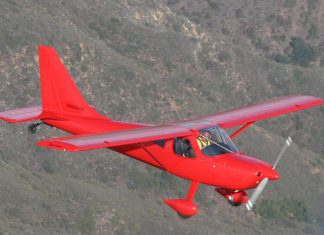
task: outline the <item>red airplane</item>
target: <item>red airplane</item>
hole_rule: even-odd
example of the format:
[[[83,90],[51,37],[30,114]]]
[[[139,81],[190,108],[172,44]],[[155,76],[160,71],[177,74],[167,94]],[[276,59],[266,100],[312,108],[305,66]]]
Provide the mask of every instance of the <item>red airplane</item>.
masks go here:
[[[180,177],[192,181],[186,198],[165,200],[164,202],[176,211],[181,217],[190,217],[197,213],[198,209],[193,200],[200,183],[212,186],[234,207],[245,203],[246,207],[250,210],[269,180],[278,180],[280,176],[275,170],[276,165],[287,147],[292,141],[288,138],[274,165],[256,159],[240,152],[232,140],[257,121],[305,109],[324,104],[324,99],[308,96],[295,96],[283,97],[257,104],[215,114],[188,121],[181,121],[159,125],[154,125],[117,121],[100,114],[86,102],[75,85],[54,49],[46,46],[39,46],[39,56],[42,105],[39,106],[0,112],[0,119],[12,123],[19,123],[40,120],[29,125],[30,132],[35,133],[39,125],[44,124],[58,128],[72,134],[71,136],[48,139],[38,142],[37,145],[48,148],[67,151],[80,151],[104,148],[108,148],[146,163]],[[238,127],[237,131],[229,136],[224,129]],[[245,190],[256,188],[249,198]]]

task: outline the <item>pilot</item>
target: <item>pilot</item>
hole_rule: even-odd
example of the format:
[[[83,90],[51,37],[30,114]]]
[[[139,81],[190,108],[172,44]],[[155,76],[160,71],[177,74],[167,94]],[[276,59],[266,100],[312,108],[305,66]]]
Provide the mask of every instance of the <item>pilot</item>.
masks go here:
[[[210,131],[204,130],[201,134],[197,139],[197,143],[200,149],[201,150],[210,145],[211,145],[211,144],[210,140],[207,140],[211,138],[211,136],[209,132]]]

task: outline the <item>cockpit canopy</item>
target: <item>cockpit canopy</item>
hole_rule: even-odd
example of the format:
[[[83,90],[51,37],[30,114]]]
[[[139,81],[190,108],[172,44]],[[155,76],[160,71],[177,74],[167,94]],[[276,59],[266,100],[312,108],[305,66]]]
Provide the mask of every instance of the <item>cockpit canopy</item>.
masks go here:
[[[228,135],[225,130],[217,126],[216,126],[200,130],[200,135],[197,139],[197,143],[202,153],[206,156],[211,157],[216,156],[222,154],[233,152],[237,152],[239,151],[237,147]]]

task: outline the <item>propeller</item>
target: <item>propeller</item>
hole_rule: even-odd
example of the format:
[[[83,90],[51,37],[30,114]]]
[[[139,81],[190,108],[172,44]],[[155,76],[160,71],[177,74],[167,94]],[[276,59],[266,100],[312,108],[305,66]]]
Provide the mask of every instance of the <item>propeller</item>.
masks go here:
[[[247,209],[250,210],[254,207],[253,206],[265,188],[269,180],[268,178],[264,178],[255,189],[253,193],[246,204]],[[291,137],[288,137],[285,142],[285,143],[278,156],[272,168],[274,170],[276,167],[281,158],[289,146],[291,145],[292,141]]]

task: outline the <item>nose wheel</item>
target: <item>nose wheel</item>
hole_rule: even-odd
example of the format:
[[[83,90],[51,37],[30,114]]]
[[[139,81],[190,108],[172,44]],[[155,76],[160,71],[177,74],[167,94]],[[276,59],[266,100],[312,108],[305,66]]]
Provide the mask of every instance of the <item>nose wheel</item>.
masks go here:
[[[231,206],[236,207],[240,206],[242,203],[233,201],[234,200],[228,199],[228,202]]]
[[[38,131],[37,130],[42,123],[43,122],[38,122],[40,123],[34,123],[28,126],[28,129],[29,133],[34,134]]]

